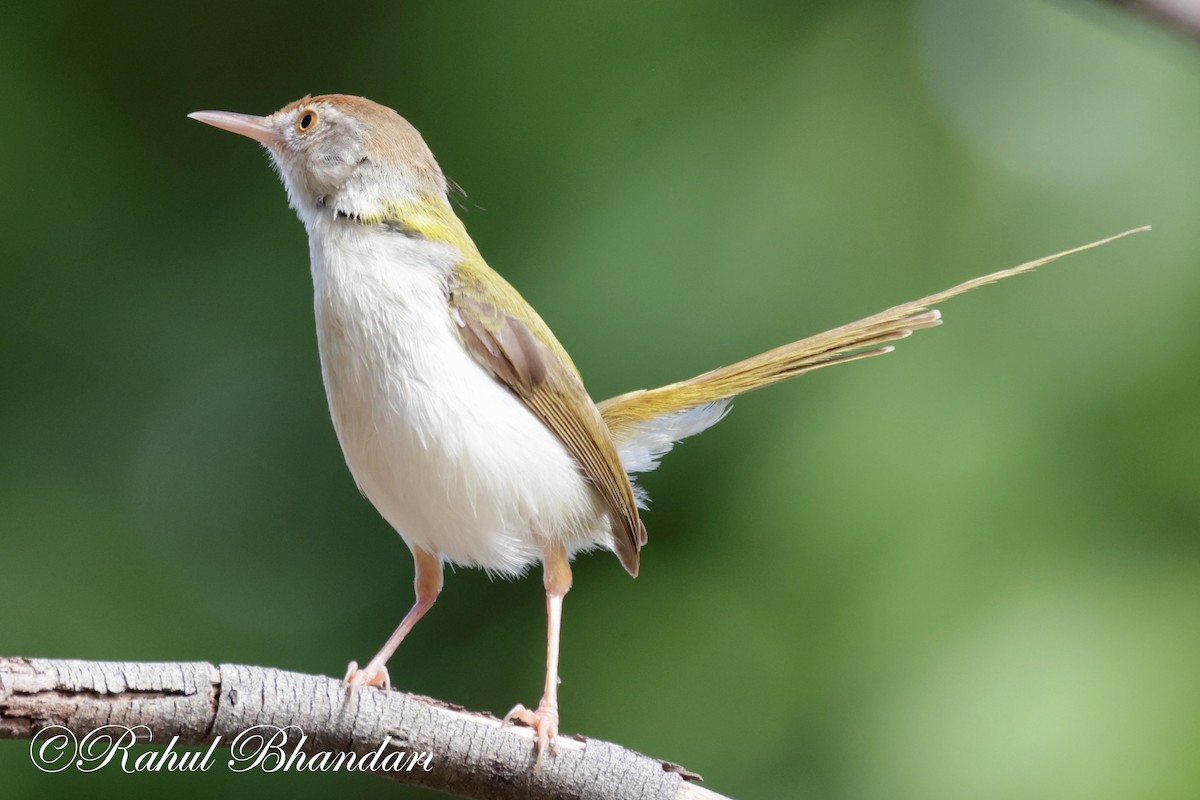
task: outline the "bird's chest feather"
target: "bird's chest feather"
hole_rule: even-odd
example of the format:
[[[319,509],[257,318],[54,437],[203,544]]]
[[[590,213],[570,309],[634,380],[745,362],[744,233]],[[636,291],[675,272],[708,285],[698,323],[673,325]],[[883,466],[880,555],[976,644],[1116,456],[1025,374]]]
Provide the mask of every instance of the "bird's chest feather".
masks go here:
[[[382,435],[392,439],[408,437],[423,450],[453,437],[454,421],[461,425],[470,423],[456,399],[473,379],[469,356],[458,341],[446,309],[445,281],[438,264],[426,256],[423,262],[401,249],[362,246],[353,248],[332,248],[314,263],[314,303],[322,368],[334,422],[344,447],[358,452]]]
[[[411,544],[444,554],[453,561],[514,573],[538,557],[546,535],[587,538],[597,524],[593,494],[562,444],[532,413],[473,358],[462,343],[448,310],[446,280],[452,255],[438,245],[388,235],[381,245],[354,239],[312,251],[315,307],[322,371],[334,424],[349,467],[363,492]]]

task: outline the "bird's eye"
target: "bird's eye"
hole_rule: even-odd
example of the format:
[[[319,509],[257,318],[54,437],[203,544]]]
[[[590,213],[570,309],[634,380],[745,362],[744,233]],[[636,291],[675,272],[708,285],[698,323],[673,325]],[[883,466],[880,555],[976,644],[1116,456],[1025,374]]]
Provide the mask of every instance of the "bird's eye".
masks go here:
[[[296,121],[295,126],[296,131],[301,134],[310,132],[316,125],[318,118],[317,112],[312,109],[306,109],[301,112]]]

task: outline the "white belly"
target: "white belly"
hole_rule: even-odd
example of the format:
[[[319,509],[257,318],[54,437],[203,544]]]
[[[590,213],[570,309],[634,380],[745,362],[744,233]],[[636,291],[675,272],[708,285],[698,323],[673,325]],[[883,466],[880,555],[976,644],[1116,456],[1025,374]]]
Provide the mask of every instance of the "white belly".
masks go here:
[[[335,428],[349,467],[361,490],[408,544],[457,563],[515,575],[539,560],[548,540],[564,541],[569,552],[610,544],[609,524],[600,500],[560,441],[514,396],[478,364],[461,343],[446,307],[445,277],[452,255],[442,245],[396,236],[366,238],[351,229],[322,252],[312,251],[318,340],[324,380]]]

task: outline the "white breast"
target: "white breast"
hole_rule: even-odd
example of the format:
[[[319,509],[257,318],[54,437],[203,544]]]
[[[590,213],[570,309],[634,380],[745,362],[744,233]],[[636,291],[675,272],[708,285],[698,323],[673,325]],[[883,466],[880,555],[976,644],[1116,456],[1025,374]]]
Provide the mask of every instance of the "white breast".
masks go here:
[[[451,247],[330,219],[320,237],[310,235],[318,339],[323,376],[334,425],[348,465],[361,490],[407,543],[457,563],[515,575],[539,560],[548,539],[564,540],[570,552],[598,546],[612,547],[608,521],[601,502],[561,443],[525,406],[478,364],[463,346],[447,310],[446,277],[456,258]]]

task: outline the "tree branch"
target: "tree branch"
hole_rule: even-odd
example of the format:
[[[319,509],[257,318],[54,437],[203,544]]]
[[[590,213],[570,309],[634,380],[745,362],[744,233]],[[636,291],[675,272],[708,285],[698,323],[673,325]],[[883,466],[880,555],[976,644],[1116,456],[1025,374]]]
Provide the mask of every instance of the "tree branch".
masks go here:
[[[1119,6],[1157,22],[1167,28],[1194,39],[1200,39],[1200,4],[1193,0],[1106,0],[1109,4]]]
[[[536,770],[532,734],[527,728],[505,727],[494,717],[415,695],[364,687],[348,697],[342,681],[260,667],[203,663],[149,663],[0,658],[0,739],[34,739],[30,756],[46,767],[84,769],[125,763],[127,769],[168,757],[176,745],[210,745],[210,765],[224,759],[231,771],[318,768],[367,771],[396,781],[470,798],[577,798],[581,800],[728,800],[688,781],[700,778],[680,767],[607,742],[581,737],[560,737]],[[139,743],[168,744],[166,751],[127,752],[119,738],[126,728],[140,734]],[[88,735],[105,726],[112,739],[87,739]],[[227,756],[215,757],[216,747],[230,748]],[[201,752],[185,754],[200,762]]]

